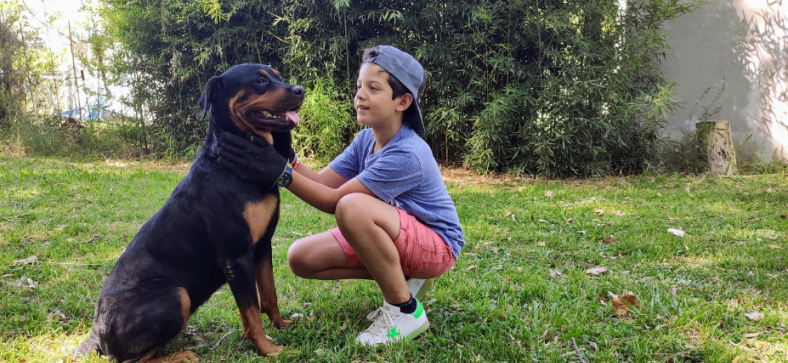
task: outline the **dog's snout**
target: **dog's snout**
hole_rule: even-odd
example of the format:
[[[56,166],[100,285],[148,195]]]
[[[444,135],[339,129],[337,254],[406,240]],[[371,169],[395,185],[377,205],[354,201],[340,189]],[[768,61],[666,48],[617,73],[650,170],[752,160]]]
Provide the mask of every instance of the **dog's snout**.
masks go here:
[[[305,93],[305,89],[303,87],[299,86],[294,86],[291,90],[293,93],[294,94],[299,97],[304,97]]]

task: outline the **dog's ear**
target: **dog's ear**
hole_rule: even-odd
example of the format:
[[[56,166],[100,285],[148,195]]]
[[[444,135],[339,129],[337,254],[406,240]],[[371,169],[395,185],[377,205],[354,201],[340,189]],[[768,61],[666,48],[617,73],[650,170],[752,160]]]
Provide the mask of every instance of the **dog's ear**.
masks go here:
[[[224,86],[221,76],[214,76],[208,81],[204,92],[198,102],[201,109],[203,111],[202,118],[204,118],[212,103],[216,96],[220,93]]]

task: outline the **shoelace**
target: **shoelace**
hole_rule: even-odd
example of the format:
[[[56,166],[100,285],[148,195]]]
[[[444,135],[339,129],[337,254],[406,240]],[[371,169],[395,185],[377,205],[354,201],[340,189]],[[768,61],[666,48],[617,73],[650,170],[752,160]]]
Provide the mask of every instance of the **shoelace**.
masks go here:
[[[367,319],[373,322],[371,326],[366,330],[372,334],[376,334],[381,331],[388,331],[393,324],[393,319],[389,312],[385,308],[381,307],[367,315]]]

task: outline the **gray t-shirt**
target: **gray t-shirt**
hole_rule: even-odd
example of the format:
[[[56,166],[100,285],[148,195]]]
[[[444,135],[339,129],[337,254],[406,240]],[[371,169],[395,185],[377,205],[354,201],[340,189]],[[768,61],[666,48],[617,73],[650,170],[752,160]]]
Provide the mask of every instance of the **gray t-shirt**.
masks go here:
[[[404,210],[432,229],[450,246],[455,258],[459,258],[460,252],[465,243],[462,228],[453,202],[444,183],[437,163],[428,144],[407,126],[403,125],[395,136],[379,152],[373,153],[375,141],[373,129],[365,129],[359,132],[354,140],[329,166],[340,175],[346,178],[357,178],[366,187],[383,201]]]

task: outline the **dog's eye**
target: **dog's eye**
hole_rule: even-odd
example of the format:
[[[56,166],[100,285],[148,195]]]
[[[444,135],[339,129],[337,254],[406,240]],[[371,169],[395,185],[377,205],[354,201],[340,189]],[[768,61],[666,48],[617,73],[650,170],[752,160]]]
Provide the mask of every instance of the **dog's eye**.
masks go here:
[[[269,81],[265,78],[262,78],[258,79],[257,83],[260,84],[267,84],[268,82]]]

